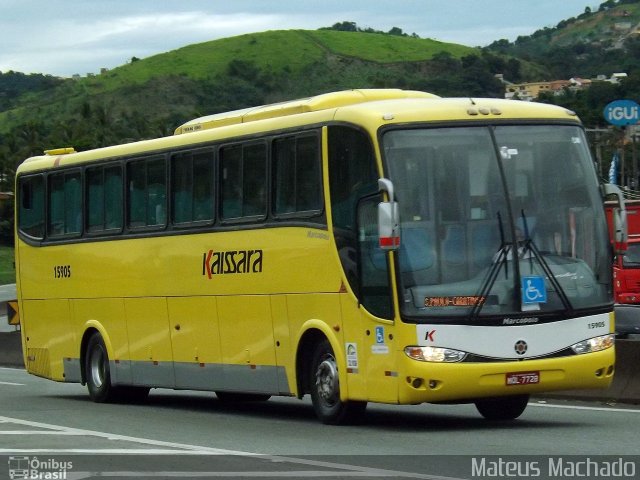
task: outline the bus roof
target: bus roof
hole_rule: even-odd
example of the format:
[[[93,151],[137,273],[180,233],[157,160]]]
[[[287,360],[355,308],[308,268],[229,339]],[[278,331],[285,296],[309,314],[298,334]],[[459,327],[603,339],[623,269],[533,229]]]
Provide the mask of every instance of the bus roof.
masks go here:
[[[111,158],[128,157],[163,151],[277,130],[284,130],[305,125],[322,124],[333,121],[353,123],[373,131],[382,125],[433,122],[523,120],[556,120],[580,123],[575,113],[565,108],[541,103],[489,98],[441,98],[430,93],[395,89],[362,89],[329,93],[308,98],[250,108],[198,118],[186,123],[177,129],[175,135],[77,152],[72,147],[49,150],[42,156],[36,156],[25,160],[18,168],[18,173],[41,170]]]
[[[324,94],[312,97],[232,111],[200,117],[190,121],[178,127],[175,131],[176,135],[197,131],[248,122],[336,108],[356,104],[380,100],[415,98],[441,98],[436,95],[424,92],[396,89],[355,89]]]

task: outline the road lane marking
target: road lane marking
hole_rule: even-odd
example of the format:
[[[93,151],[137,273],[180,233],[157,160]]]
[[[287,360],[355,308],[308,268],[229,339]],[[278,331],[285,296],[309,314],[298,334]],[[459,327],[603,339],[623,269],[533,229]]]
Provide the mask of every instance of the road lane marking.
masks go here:
[[[12,423],[20,425],[43,429],[47,429],[60,432],[73,432],[80,435],[127,442],[137,443],[181,450],[200,451],[210,454],[229,455],[238,455],[247,456],[254,455],[258,456],[260,454],[253,454],[246,452],[206,447],[170,442],[135,437],[82,429],[67,427],[45,423],[0,416],[0,423]],[[0,453],[4,452],[8,449],[0,449]]]
[[[533,403],[529,403],[528,406],[535,407],[567,409],[583,410],[592,411],[614,412],[635,413],[640,413],[640,410],[634,409],[613,408],[609,407],[597,407],[577,406],[563,405],[549,404]]]
[[[286,463],[337,470],[331,473],[333,477],[348,476],[365,476],[411,478],[416,478],[428,480],[464,480],[458,478],[391,470],[369,467],[275,455],[224,449],[156,440],[75,428],[8,417],[0,416],[0,423],[8,423],[56,431],[61,433],[70,432],[79,435],[160,447],[165,447],[157,449],[83,449],[0,449],[0,454],[9,455],[44,454],[60,453],[69,454],[76,453],[95,454],[134,454],[142,452],[153,454],[161,453],[171,455],[181,455],[185,454],[198,455],[223,455],[245,457],[273,462]],[[235,476],[267,476],[264,471],[256,472],[233,472]],[[330,476],[324,471],[313,471],[317,474],[308,476]],[[134,473],[133,477],[144,476],[148,473]],[[152,477],[162,476],[155,473]]]
[[[213,456],[218,454],[202,451],[193,451],[164,449],[134,448],[96,448],[92,449],[74,448],[59,449],[53,448],[33,448],[31,449],[0,449],[0,455],[8,455],[47,454],[80,454],[103,455],[158,455],[181,456]]]
[[[3,431],[0,430],[0,436],[5,435],[50,435],[73,436],[86,436],[81,433],[71,432],[67,432],[44,430],[25,430]]]
[[[21,386],[25,386],[25,384],[20,383],[8,382],[0,381],[0,385],[4,385]]]

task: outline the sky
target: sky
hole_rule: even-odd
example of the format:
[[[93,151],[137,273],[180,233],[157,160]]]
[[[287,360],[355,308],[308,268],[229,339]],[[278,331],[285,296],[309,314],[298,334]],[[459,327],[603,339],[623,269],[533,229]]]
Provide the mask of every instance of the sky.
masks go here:
[[[562,20],[581,15],[587,6],[596,11],[602,1],[568,0],[265,0],[63,0],[0,0],[0,72],[15,71],[68,77],[77,74],[99,73],[101,68],[113,68],[125,64],[134,56],[141,59],[196,43],[244,34],[272,30],[301,29],[316,29],[344,21],[355,22],[359,27],[385,31],[397,26],[408,34],[415,33],[421,37],[471,46],[483,46],[503,38],[513,41],[520,35],[529,35],[541,28],[554,26]]]

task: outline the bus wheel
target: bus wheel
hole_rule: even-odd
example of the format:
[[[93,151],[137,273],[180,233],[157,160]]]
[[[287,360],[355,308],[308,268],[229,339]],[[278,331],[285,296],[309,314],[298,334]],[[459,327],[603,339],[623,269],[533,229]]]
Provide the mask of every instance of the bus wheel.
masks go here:
[[[364,412],[367,403],[354,401],[344,402],[340,400],[340,388],[337,364],[334,353],[329,342],[325,339],[316,348],[311,365],[311,394],[312,402],[316,415],[323,423],[336,425],[354,420]]]
[[[480,399],[475,402],[476,408],[485,419],[498,421],[511,420],[518,418],[523,413],[527,406],[529,399],[529,395],[512,396]]]
[[[111,384],[109,361],[108,354],[103,339],[99,333],[94,333],[88,341],[85,359],[86,382],[90,398],[95,402],[100,403],[106,403],[115,400],[116,394],[115,388]]]

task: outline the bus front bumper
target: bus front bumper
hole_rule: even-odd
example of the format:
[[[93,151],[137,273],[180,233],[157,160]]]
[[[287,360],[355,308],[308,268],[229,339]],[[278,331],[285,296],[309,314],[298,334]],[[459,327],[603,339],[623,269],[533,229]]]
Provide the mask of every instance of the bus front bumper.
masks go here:
[[[612,347],[602,351],[567,357],[558,357],[534,360],[479,363],[438,363],[418,361],[405,356],[401,362],[400,368],[399,403],[404,404],[468,401],[478,398],[538,393],[561,390],[584,389],[603,389],[609,387],[613,379],[615,360],[615,348]]]

